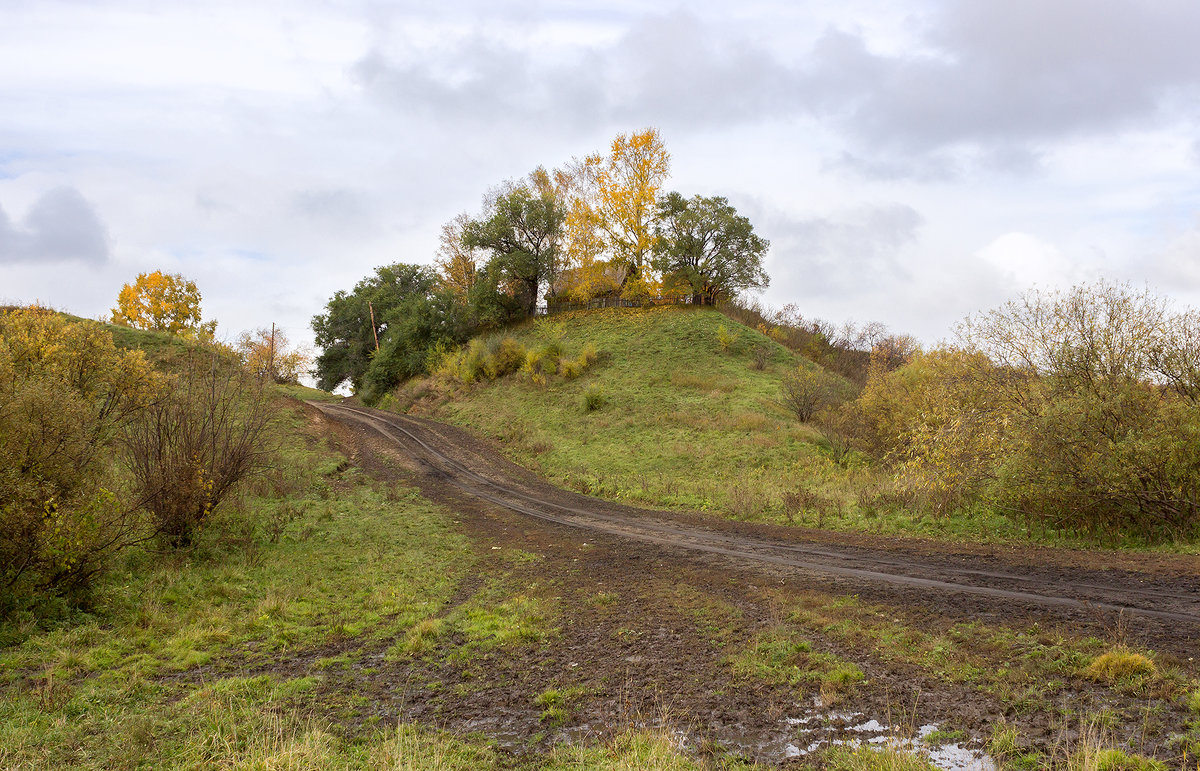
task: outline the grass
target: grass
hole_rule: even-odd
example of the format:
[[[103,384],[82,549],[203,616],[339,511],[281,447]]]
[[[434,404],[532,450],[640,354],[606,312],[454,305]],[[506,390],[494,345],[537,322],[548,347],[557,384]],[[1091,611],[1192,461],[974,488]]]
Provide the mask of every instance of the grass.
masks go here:
[[[824,767],[833,771],[936,771],[937,767],[924,758],[898,749],[859,746],[851,748],[836,747],[823,753]]]
[[[1110,684],[1116,684],[1123,681],[1138,680],[1152,677],[1157,674],[1157,669],[1153,661],[1144,655],[1120,647],[1113,650],[1105,652],[1095,658],[1084,672],[1087,677]]]
[[[742,677],[759,679],[769,683],[797,686],[807,684],[819,687],[823,705],[831,706],[851,694],[864,677],[862,670],[856,665],[831,654],[814,652],[810,643],[783,629],[779,629],[759,636],[749,648],[730,657],[729,662],[735,674]]]
[[[512,459],[566,488],[607,499],[659,507],[707,511],[733,519],[978,542],[1042,542],[1091,548],[1096,544],[1074,534],[1040,527],[979,505],[943,517],[925,513],[920,501],[898,491],[887,470],[873,465],[854,452],[842,463],[817,428],[798,422],[779,400],[782,377],[793,368],[816,366],[756,330],[743,326],[713,310],[673,308],[583,310],[533,320],[505,332],[514,344],[527,351],[557,350],[568,360],[593,347],[598,354],[595,363],[571,377],[520,372],[466,383],[456,377],[414,379],[380,402],[383,407],[430,416],[469,428],[498,441]],[[1197,547],[1183,543],[1159,549],[1186,552]],[[465,350],[487,348],[481,339]]]
[[[615,309],[596,313],[568,313],[532,322],[513,330],[511,335],[529,350],[556,343],[571,357],[591,343],[599,352],[599,360],[577,378],[551,377],[540,387],[520,373],[469,388],[453,387],[453,400],[417,404],[415,409],[432,408],[437,416],[499,438],[519,461],[536,468],[561,485],[610,498],[701,509],[723,509],[749,469],[761,469],[762,476],[795,476],[796,458],[820,456],[813,430],[793,423],[777,401],[780,376],[798,360],[792,353],[772,342],[770,364],[762,371],[752,370],[745,343],[724,355],[717,346],[715,328],[723,317],[712,311],[679,312],[668,309]],[[772,503],[764,495],[758,507],[765,511]],[[429,386],[414,383],[410,393]],[[759,333],[744,329],[746,339]]]
[[[136,761],[166,766],[238,757],[246,747],[241,737],[258,734],[259,721],[304,700],[305,683],[267,677],[248,680],[223,676],[229,657],[239,662],[232,669],[271,664],[278,655],[319,647],[345,638],[400,635],[438,612],[475,559],[467,541],[453,530],[450,517],[409,490],[373,482],[346,468],[342,458],[298,438],[303,418],[295,413],[285,428],[282,470],[221,513],[202,545],[181,555],[136,550],[98,587],[89,610],[57,620],[27,614],[6,623],[3,637],[15,643],[0,650],[0,737],[6,765],[112,767]],[[325,739],[290,725],[275,725],[308,752],[326,747]],[[299,511],[273,539],[262,530],[283,505]],[[200,667],[210,668],[201,689],[187,684]],[[142,744],[123,740],[130,735],[148,737]]]

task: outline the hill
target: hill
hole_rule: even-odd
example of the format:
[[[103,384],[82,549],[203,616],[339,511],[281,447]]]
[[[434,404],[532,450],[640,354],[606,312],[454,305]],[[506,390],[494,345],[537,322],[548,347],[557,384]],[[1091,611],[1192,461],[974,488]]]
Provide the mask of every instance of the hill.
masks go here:
[[[757,331],[737,323],[710,309],[650,308],[571,312],[533,320],[508,333],[530,351],[556,344],[570,357],[590,344],[598,353],[598,361],[577,378],[551,377],[543,387],[520,373],[463,387],[425,378],[406,385],[390,406],[464,426],[500,442],[511,458],[558,484],[593,495],[660,506],[713,510],[746,519],[783,519],[783,495],[796,489],[831,488],[846,472],[831,462],[819,432],[796,421],[780,402],[780,381],[786,372],[798,366],[816,366]],[[599,406],[588,410],[586,398]]]

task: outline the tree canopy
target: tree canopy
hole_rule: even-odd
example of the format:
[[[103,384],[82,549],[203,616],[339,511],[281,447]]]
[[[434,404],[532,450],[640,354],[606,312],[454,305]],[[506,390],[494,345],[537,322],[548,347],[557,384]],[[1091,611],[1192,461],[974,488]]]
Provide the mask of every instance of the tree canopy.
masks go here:
[[[496,196],[485,218],[468,222],[463,229],[462,244],[469,249],[485,249],[490,252],[492,270],[498,271],[529,315],[534,314],[542,287],[550,288],[560,268],[561,258],[561,243],[565,213],[551,189],[537,193],[525,184],[511,186]]]
[[[166,332],[173,335],[196,335],[207,338],[211,338],[216,326],[215,322],[201,323],[201,295],[195,283],[178,274],[166,274],[158,270],[151,273],[140,273],[134,282],[123,286],[119,294],[117,306],[111,310],[113,323],[140,329]]]
[[[395,310],[408,300],[415,297],[428,297],[439,283],[433,270],[423,266],[397,263],[377,268],[375,275],[363,279],[348,293],[339,289],[327,304],[325,312],[314,317],[312,321],[316,344],[323,350],[316,360],[315,372],[320,389],[333,390],[347,381],[355,392],[359,389],[381,337],[386,338],[387,323]]]
[[[694,304],[712,304],[717,300],[730,297],[745,289],[766,287],[770,281],[763,267],[763,258],[770,243],[756,235],[748,219],[738,214],[725,198],[696,196],[686,200],[679,192],[671,192],[659,201],[655,246],[655,265],[668,281],[674,279],[691,289]]]

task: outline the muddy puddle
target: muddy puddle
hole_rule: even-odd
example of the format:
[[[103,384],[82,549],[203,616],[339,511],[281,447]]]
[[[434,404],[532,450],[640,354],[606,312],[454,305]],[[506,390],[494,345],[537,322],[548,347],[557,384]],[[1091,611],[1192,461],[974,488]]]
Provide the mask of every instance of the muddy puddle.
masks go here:
[[[824,710],[819,700],[803,717],[783,719],[789,738],[783,741],[782,754],[783,759],[799,759],[830,746],[854,747],[863,745],[884,747],[925,757],[936,767],[945,771],[997,771],[999,765],[980,750],[962,746],[967,740],[959,734],[943,732],[938,724],[932,722],[912,729],[883,722],[859,712],[841,712]]]

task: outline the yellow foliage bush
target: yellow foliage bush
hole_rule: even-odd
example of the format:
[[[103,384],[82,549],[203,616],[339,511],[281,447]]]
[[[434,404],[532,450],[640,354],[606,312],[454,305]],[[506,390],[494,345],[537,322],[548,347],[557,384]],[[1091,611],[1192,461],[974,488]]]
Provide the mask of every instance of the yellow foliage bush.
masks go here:
[[[33,307],[0,313],[0,586],[9,586],[8,598],[21,589],[82,588],[101,569],[108,554],[143,535],[141,521],[113,493],[111,458],[116,435],[123,423],[157,397],[163,381],[150,367],[142,352],[118,352],[110,333],[94,322],[72,322],[52,311]]]

